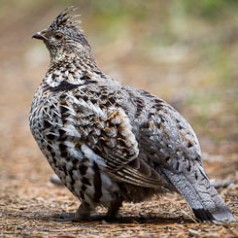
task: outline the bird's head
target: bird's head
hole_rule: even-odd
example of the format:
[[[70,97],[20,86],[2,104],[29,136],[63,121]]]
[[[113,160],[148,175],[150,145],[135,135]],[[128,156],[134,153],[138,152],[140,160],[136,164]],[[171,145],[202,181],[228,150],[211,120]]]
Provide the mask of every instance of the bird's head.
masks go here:
[[[50,53],[51,61],[56,62],[65,57],[65,56],[74,57],[91,57],[91,50],[90,46],[85,37],[82,30],[77,26],[78,20],[74,20],[76,16],[69,15],[74,9],[73,7],[69,7],[58,15],[56,18],[48,28],[34,34],[32,37],[36,39],[43,40],[47,47]]]

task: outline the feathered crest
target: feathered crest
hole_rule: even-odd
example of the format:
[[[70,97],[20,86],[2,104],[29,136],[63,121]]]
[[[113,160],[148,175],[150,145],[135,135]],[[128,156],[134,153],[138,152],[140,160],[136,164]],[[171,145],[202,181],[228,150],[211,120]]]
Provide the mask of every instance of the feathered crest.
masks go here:
[[[51,29],[55,29],[63,27],[69,27],[78,28],[78,25],[82,22],[77,18],[81,15],[73,15],[69,14],[71,13],[77,9],[77,8],[71,6],[67,8],[62,12],[60,13],[52,23],[50,26]]]

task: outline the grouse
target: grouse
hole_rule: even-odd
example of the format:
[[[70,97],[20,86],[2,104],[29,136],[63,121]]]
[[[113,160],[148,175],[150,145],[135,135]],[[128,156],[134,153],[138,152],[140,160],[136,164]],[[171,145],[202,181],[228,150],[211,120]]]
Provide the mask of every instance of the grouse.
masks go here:
[[[78,25],[71,7],[60,13],[48,28],[34,34],[33,38],[42,40],[45,44],[49,51],[51,60],[49,68],[35,94],[31,107],[29,119],[31,131],[39,147],[47,159],[54,172],[58,175],[62,182],[81,202],[75,216],[76,220],[90,219],[90,215],[97,206],[101,205],[107,208],[107,217],[114,219],[124,201],[139,202],[149,198],[153,195],[173,191],[178,192],[189,204],[198,220],[203,221],[226,222],[235,220],[231,212],[210,182],[203,167],[199,143],[193,130],[187,121],[171,106],[160,98],[145,91],[121,84],[104,73],[99,69],[92,53],[91,48],[82,30]]]

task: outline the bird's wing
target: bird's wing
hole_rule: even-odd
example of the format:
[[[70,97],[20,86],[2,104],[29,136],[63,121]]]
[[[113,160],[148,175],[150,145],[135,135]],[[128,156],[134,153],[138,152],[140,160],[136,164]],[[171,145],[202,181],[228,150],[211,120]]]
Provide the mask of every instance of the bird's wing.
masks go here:
[[[73,128],[76,128],[77,131],[71,132],[71,136],[76,137],[74,141],[78,139],[78,143],[84,143],[104,161],[106,171],[115,179],[119,181],[124,182],[143,187],[158,188],[161,186],[161,178],[159,174],[145,162],[138,159],[139,152],[140,154],[138,143],[135,136],[132,131],[132,127],[126,114],[122,109],[114,107],[104,110],[98,106],[89,101],[85,102],[83,99],[77,98],[68,94],[68,99],[61,99],[61,111],[66,115],[62,115],[63,118],[67,118],[65,123],[69,125],[73,124]],[[70,118],[66,114],[70,115]]]
[[[142,160],[138,159],[139,153],[140,153],[137,141],[132,129],[129,119],[125,113],[122,108],[113,108],[108,112],[107,116],[100,140],[96,146],[97,151],[102,155],[106,162],[107,166],[108,172],[117,179],[125,182],[146,187],[156,187],[161,186],[161,179],[158,173]]]

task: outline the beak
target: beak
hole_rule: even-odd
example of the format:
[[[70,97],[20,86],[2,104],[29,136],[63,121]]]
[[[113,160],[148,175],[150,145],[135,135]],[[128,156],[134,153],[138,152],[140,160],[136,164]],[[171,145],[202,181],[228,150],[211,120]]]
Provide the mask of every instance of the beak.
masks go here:
[[[47,39],[45,35],[46,34],[46,30],[44,30],[40,32],[36,32],[32,37],[32,38],[40,40],[46,40]]]

